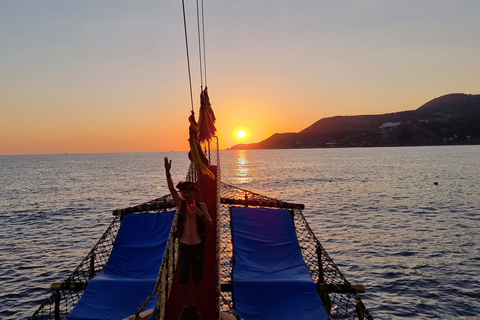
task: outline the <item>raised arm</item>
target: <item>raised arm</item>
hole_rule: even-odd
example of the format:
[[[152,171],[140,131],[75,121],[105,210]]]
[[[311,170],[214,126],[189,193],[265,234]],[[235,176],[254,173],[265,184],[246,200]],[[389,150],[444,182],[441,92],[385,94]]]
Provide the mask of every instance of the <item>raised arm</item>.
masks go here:
[[[170,172],[171,166],[171,159],[169,162],[168,157],[164,157],[165,167],[166,177],[169,190],[172,196],[176,206],[179,208],[181,203],[181,199],[178,194],[173,184],[173,183]]]

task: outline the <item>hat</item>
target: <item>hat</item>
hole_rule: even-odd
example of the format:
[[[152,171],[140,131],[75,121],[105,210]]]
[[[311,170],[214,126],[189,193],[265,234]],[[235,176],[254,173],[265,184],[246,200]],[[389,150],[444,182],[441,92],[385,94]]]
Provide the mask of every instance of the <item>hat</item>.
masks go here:
[[[189,182],[179,182],[176,187],[178,189],[181,191],[189,190],[198,192],[199,191],[197,186],[195,183]]]

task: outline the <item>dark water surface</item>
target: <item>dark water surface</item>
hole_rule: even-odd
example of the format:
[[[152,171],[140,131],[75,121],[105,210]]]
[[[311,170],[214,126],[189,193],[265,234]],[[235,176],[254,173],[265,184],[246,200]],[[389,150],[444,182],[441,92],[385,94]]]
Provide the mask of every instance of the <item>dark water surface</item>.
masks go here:
[[[361,296],[375,319],[480,319],[480,146],[438,147],[230,151],[221,151],[222,178],[224,182],[283,200],[306,204],[304,212],[312,228],[330,255],[350,282],[366,284],[366,293]],[[0,156],[0,296],[0,319],[26,319],[50,293],[49,286],[51,282],[64,280],[91,249],[112,219],[111,210],[141,203],[168,193],[164,177],[163,156],[173,158],[173,180],[184,180],[188,164],[186,152],[162,153],[90,154]]]

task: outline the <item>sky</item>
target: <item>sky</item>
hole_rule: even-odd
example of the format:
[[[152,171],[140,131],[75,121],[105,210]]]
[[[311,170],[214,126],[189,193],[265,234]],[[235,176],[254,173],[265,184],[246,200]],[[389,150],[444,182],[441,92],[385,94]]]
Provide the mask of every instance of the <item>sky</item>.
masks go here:
[[[204,0],[205,32],[206,83],[216,118],[220,148],[224,149],[236,144],[259,142],[275,133],[298,132],[322,118],[341,115],[378,114],[416,109],[431,99],[450,93],[480,94],[480,0],[289,0],[244,0],[240,1]],[[188,150],[188,119],[191,107],[181,0],[84,0],[80,1],[50,0],[0,0],[0,154],[96,153],[111,152],[143,152]],[[185,0],[194,105],[197,119],[201,86],[195,0]],[[246,130],[247,136],[241,139],[235,135],[240,128]]]

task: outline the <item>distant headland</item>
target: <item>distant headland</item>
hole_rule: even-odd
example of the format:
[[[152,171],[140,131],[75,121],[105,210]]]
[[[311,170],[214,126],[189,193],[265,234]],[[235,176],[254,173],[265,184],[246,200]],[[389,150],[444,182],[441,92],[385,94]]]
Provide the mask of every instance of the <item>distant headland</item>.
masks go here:
[[[338,147],[369,147],[449,145],[480,144],[480,94],[470,94],[454,93],[435,98],[414,110],[376,115],[336,116],[321,119],[305,129],[297,133],[276,133],[265,140],[257,143],[233,145],[229,150],[268,149],[315,148]]]

